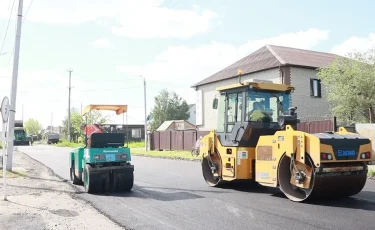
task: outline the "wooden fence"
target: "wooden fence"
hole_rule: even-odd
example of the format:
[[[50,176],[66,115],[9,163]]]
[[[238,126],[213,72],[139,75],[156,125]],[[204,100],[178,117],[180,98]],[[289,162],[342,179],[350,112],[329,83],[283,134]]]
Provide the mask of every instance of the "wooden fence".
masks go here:
[[[187,130],[181,131],[170,130],[164,131],[154,132],[150,134],[150,150],[184,150],[191,151],[195,145],[197,139],[201,136],[203,136],[209,133],[209,131],[205,131]],[[334,121],[333,119],[326,119],[328,120],[323,120],[302,122],[297,125],[297,130],[309,133],[316,133],[328,131],[333,131]]]

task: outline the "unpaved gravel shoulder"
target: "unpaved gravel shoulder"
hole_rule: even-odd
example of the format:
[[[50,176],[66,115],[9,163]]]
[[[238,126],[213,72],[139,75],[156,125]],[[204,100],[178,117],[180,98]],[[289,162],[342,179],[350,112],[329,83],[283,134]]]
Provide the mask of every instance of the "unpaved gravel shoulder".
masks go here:
[[[47,168],[23,153],[18,152],[14,152],[13,161],[13,171],[20,174],[7,179],[7,197],[8,201],[4,201],[3,196],[4,194],[3,181],[1,176],[0,189],[0,229],[18,230],[37,229],[101,229],[112,230],[123,229],[95,209],[88,203],[79,199],[74,198],[75,190],[65,181],[58,178]]]

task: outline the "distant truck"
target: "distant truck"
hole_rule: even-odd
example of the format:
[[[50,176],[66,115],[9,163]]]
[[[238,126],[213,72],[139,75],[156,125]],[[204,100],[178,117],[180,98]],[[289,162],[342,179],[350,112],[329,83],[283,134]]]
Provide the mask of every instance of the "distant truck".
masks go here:
[[[46,136],[47,144],[54,144],[58,143],[60,139],[60,135],[57,133],[46,133]]]
[[[31,142],[29,135],[27,135],[26,131],[23,125],[23,120],[15,120],[14,131],[14,144],[12,145],[17,146],[26,145],[30,145],[30,140]]]

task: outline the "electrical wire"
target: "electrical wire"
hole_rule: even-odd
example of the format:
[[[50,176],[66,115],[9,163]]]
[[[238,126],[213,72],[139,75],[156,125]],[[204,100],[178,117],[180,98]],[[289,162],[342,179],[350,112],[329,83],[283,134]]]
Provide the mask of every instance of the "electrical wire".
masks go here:
[[[27,9],[25,14],[24,14],[21,26],[21,30],[24,26],[25,20],[26,20],[26,16],[27,16],[32,4],[34,0],[31,0],[31,1]],[[15,49],[15,42],[14,40],[13,50],[10,54],[9,57],[6,67],[8,67],[10,63],[12,57],[13,57]],[[17,26],[15,26],[15,33],[16,35]],[[13,5],[12,8],[13,10]],[[16,21],[15,24],[17,23]]]
[[[7,31],[8,33],[9,26],[11,19],[11,17],[12,15],[15,2],[15,0],[13,0],[13,4],[12,5],[10,14],[8,20],[6,29],[2,45],[0,50],[0,54],[2,53],[5,41],[7,36]]]
[[[104,88],[88,89],[76,89],[73,87],[72,86],[72,91],[75,92],[86,92],[95,91],[93,92],[108,91],[124,90],[135,89],[139,89],[144,87],[136,86],[132,86],[134,87],[116,88],[110,88],[102,89]],[[21,93],[31,93],[35,91],[31,89],[32,90],[19,90],[16,92]],[[53,92],[60,91],[65,91],[65,89],[57,89],[55,88],[51,90],[55,91]],[[148,89],[151,89],[160,90],[160,88],[152,87],[147,86]],[[47,91],[49,90],[45,90],[43,91]],[[40,89],[35,89],[38,90]]]
[[[174,0],[165,0],[164,2],[159,5],[159,7],[164,7],[169,3],[173,1]]]
[[[27,9],[25,14],[24,15],[23,21],[22,22],[22,27],[26,19],[28,13],[34,0],[31,0],[31,1]]]
[[[180,1],[180,0],[177,1],[177,2],[170,7],[169,8],[171,9],[175,7]]]

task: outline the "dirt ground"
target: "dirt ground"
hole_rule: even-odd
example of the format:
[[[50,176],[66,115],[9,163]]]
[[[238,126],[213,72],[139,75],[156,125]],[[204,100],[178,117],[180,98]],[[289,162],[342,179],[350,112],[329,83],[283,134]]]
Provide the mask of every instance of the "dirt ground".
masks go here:
[[[119,229],[123,229],[93,208],[89,203],[75,198],[76,191],[66,182],[53,175],[46,167],[24,154],[19,152],[14,152],[14,164],[13,171],[16,173],[7,175],[7,197],[8,201],[4,201],[4,192],[2,174],[1,168],[0,195],[0,229],[9,230],[23,230],[66,229],[109,229],[114,230]]]

